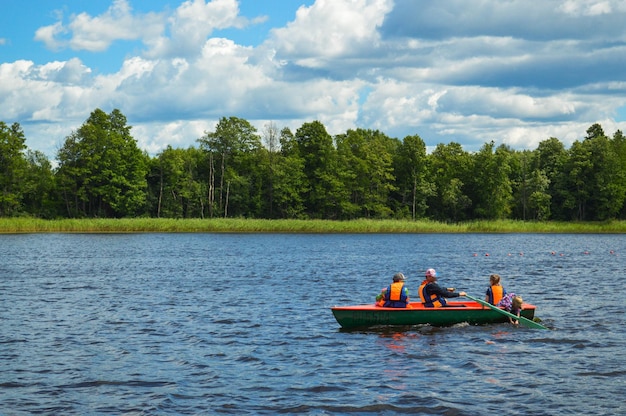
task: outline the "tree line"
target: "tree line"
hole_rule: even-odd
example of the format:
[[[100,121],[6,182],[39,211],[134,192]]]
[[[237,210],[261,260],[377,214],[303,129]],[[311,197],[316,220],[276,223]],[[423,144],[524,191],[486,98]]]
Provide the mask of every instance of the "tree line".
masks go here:
[[[626,218],[626,140],[619,129],[609,138],[598,123],[588,128],[585,138],[575,141],[568,150],[559,139],[552,137],[541,142],[535,150],[513,150],[509,146],[486,143],[476,152],[466,152],[459,143],[440,144],[428,155],[424,141],[417,134],[400,139],[392,138],[377,130],[355,129],[332,137],[320,121],[306,122],[294,132],[268,122],[260,133],[247,120],[235,117],[221,118],[214,129],[197,139],[197,145],[185,149],[168,146],[153,158],[139,149],[124,115],[117,108],[108,114],[97,108],[82,125],[67,137],[57,153],[58,166],[54,166],[44,154],[27,148],[23,131],[18,123],[0,123],[0,216],[30,216],[44,218],[111,218],[134,217],[195,218],[230,217],[280,219],[331,219],[342,220],[365,218],[431,219],[448,223],[478,219],[518,219],[522,220],[595,221]]]

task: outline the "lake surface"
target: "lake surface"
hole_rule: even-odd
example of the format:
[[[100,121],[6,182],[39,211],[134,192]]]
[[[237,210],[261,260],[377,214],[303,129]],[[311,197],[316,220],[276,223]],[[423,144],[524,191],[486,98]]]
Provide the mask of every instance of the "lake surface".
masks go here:
[[[389,415],[396,414],[455,415],[500,414],[523,415],[583,414],[588,415],[626,414],[626,349],[625,304],[626,237],[622,235],[445,234],[403,235],[161,234],[22,234],[0,236],[0,415],[185,415],[230,414]],[[483,326],[458,325],[444,328],[424,326],[342,331],[330,312],[330,306],[373,302],[376,294],[398,270],[405,274],[414,299],[426,268],[437,268],[440,283],[482,298],[491,272],[500,274],[508,291],[518,293],[537,306],[536,316],[552,330],[544,331],[503,324]]]

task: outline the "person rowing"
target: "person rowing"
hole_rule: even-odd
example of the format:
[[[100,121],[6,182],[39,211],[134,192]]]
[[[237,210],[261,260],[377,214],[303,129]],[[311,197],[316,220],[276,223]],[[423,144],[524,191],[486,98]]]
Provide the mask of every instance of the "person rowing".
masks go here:
[[[453,298],[461,296],[466,296],[466,292],[455,292],[455,288],[443,288],[436,283],[437,279],[437,274],[435,269],[429,268],[431,269],[426,270],[425,279],[419,287],[418,291],[421,301],[425,307],[434,308],[447,306],[446,298]]]

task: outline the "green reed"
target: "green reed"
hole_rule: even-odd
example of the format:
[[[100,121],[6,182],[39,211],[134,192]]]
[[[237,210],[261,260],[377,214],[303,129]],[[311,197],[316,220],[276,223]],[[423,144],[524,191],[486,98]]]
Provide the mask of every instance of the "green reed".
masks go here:
[[[106,219],[70,219],[48,220],[29,218],[0,218],[0,233],[139,233],[143,232],[166,233],[199,232],[222,233],[406,233],[626,233],[626,221],[592,222],[538,222],[505,220],[491,221],[477,221],[458,223],[444,223],[426,220],[413,221],[401,220],[374,220],[362,219],[347,221],[315,220],[288,220],[242,219],[238,218],[228,219],[168,219],[146,218]]]

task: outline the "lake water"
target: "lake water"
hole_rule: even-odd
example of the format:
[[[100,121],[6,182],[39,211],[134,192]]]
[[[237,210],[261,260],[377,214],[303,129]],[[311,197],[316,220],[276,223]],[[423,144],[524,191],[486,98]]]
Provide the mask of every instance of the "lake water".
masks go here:
[[[175,415],[246,414],[373,415],[409,414],[470,415],[484,414],[539,415],[568,414],[601,415],[626,414],[626,352],[625,303],[626,238],[622,235],[540,235],[528,234],[392,235],[174,234],[28,234],[0,236],[0,415]],[[413,296],[428,267],[437,268],[441,284],[483,297],[490,273],[499,273],[507,290],[521,294],[537,307],[536,315],[550,331],[530,329],[507,324],[437,328],[428,326],[341,331],[329,308],[334,305],[369,303],[397,270],[405,273]]]

